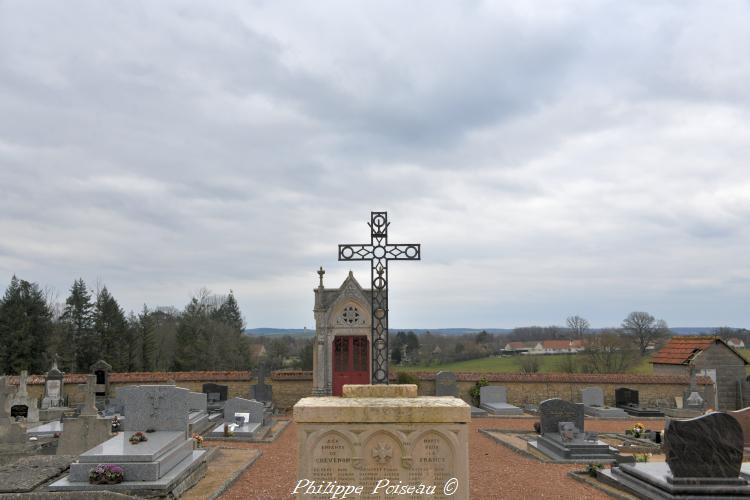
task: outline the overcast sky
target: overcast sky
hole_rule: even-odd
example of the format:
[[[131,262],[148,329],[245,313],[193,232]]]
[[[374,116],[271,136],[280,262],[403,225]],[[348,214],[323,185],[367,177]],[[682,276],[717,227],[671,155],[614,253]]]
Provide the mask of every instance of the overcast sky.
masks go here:
[[[337,244],[369,242],[369,211],[388,210],[391,242],[421,242],[423,261],[390,264],[390,324],[395,327],[509,327],[533,324],[563,324],[567,315],[580,314],[596,326],[618,325],[631,310],[645,310],[675,326],[750,326],[750,2],[537,2],[537,9],[522,2],[328,2],[0,1],[0,288],[14,275],[52,288],[63,301],[74,278],[105,284],[126,310],[171,304],[181,309],[201,286],[220,294],[233,290],[250,327],[313,327],[313,290],[320,264],[326,269],[326,286],[338,286],[351,268],[364,286],[370,280],[367,263],[337,263]]]

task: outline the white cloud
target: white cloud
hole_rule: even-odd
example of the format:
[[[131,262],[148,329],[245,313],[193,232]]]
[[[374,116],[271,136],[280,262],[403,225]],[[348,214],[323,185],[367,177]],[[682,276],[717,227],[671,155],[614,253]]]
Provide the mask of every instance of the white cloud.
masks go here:
[[[645,309],[675,325],[747,325],[750,276],[747,257],[750,204],[750,117],[748,4],[632,4],[617,2],[564,2],[539,8],[517,3],[389,2],[223,2],[215,3],[0,2],[0,278],[15,273],[65,292],[75,278],[105,282],[126,308],[139,309],[142,303],[183,306],[190,292],[205,285],[221,293],[233,288],[251,326],[312,326],[312,293],[319,264],[328,269],[327,284],[337,284],[351,267],[366,284],[368,266],[335,262],[337,243],[367,241],[369,210],[389,210],[392,240],[423,243],[423,262],[393,264],[391,324],[415,327],[480,326],[561,323],[568,314],[581,314],[597,325],[617,324],[632,309]]]

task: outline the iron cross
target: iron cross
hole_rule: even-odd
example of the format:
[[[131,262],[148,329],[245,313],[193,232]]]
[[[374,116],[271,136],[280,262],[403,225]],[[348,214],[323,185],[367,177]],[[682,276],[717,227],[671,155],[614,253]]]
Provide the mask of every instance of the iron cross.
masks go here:
[[[372,298],[371,302],[372,332],[372,384],[388,384],[388,260],[421,260],[421,249],[420,244],[389,244],[387,240],[387,232],[389,224],[387,220],[387,212],[371,212],[371,220],[368,224],[371,229],[371,244],[347,244],[339,245],[338,261],[359,261],[370,260],[371,267]]]

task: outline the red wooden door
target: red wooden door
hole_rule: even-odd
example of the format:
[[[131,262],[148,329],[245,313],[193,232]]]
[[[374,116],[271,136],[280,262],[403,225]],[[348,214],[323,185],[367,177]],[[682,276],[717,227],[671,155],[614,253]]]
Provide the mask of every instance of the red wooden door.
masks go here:
[[[369,342],[367,336],[338,336],[334,338],[333,347],[333,396],[341,396],[343,385],[348,384],[367,384],[370,382],[369,353]]]

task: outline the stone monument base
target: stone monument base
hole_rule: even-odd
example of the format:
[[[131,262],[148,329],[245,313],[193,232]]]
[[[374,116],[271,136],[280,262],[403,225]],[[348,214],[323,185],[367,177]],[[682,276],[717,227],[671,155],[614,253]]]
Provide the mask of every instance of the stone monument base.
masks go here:
[[[597,477],[604,482],[632,493],[642,498],[656,499],[715,498],[727,498],[750,497],[750,484],[744,477],[732,478],[674,478],[671,473],[667,464],[662,462],[623,464],[608,470],[601,470],[597,472]]]
[[[339,492],[349,491],[349,497],[372,499],[399,498],[468,500],[468,425],[471,418],[469,405],[455,397],[417,397],[417,385],[378,385],[374,386],[344,386],[343,397],[311,397],[300,400],[293,408],[294,420],[298,426],[298,481],[291,493],[304,500],[332,498],[326,488],[342,488]]]

